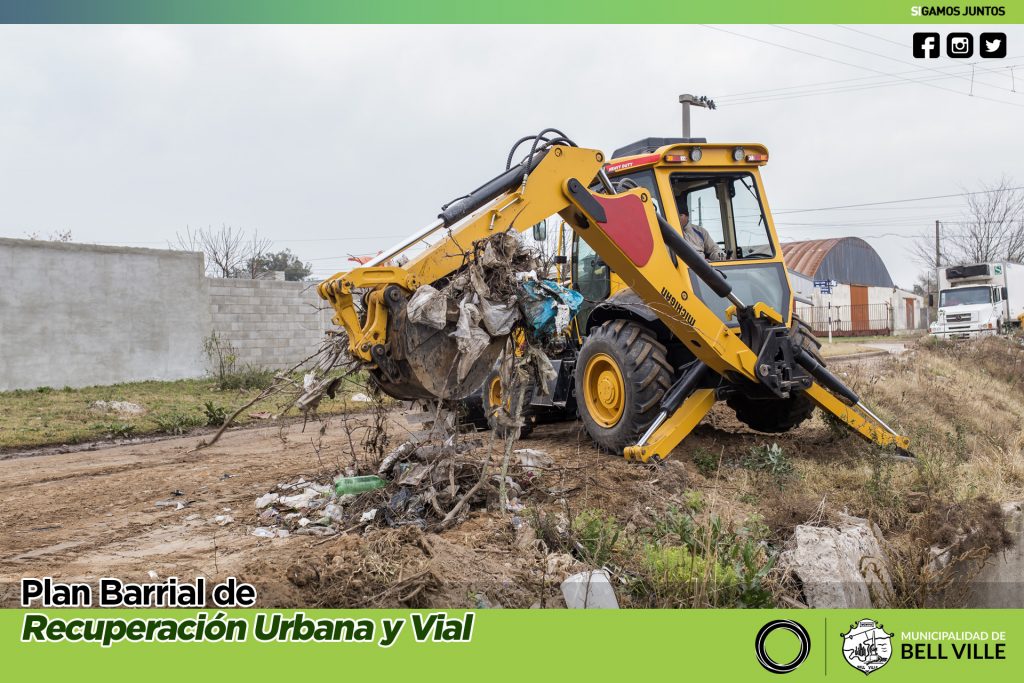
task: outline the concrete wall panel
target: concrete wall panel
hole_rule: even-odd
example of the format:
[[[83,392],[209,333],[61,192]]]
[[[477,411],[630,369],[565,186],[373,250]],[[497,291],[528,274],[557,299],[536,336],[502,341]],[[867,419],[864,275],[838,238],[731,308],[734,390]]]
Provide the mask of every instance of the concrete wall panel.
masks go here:
[[[202,341],[214,331],[238,349],[239,362],[281,369],[315,352],[331,319],[310,284],[270,280],[230,280],[205,278],[202,254],[165,250],[143,249],[0,238],[0,391],[21,388],[83,386],[145,380],[170,380],[203,376],[208,370]]]

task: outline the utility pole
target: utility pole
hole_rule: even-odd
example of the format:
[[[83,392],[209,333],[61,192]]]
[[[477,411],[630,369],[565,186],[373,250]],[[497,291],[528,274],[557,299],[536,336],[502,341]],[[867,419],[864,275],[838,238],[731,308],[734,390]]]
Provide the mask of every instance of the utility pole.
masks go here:
[[[683,94],[679,96],[679,101],[682,105],[682,121],[683,137],[687,139],[691,137],[691,124],[690,107],[695,106],[705,108],[712,110],[717,109],[714,101],[705,96],[698,97],[691,94]]]
[[[935,297],[934,302],[937,308],[938,305],[939,289],[939,271],[941,263],[940,238],[940,221],[936,219],[935,224]]]

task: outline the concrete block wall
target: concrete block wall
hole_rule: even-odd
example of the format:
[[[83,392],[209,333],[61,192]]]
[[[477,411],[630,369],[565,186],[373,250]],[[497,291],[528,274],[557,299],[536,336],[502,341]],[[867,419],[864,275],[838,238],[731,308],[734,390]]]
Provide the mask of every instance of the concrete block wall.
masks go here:
[[[268,280],[208,279],[210,328],[236,348],[239,364],[250,364],[277,369],[290,367],[315,352],[319,346],[325,332],[331,325],[331,314],[310,283]]]
[[[148,380],[173,380],[206,376],[210,368],[202,343],[214,330],[237,349],[239,362],[277,369],[291,366],[315,352],[330,325],[331,312],[319,309],[322,303],[311,284],[276,280],[230,280],[206,278],[201,253],[0,238],[0,390],[76,387]]]

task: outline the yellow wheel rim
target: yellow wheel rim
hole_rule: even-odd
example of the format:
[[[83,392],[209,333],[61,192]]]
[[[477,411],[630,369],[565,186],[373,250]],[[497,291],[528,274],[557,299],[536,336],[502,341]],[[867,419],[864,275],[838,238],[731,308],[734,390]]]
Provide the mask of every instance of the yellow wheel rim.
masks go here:
[[[599,426],[606,428],[614,427],[622,417],[625,405],[625,386],[621,372],[613,358],[607,354],[598,353],[589,360],[584,370],[584,400],[590,415]]]
[[[501,405],[502,397],[500,376],[495,376],[492,380],[488,388],[488,395],[489,407],[494,408]]]

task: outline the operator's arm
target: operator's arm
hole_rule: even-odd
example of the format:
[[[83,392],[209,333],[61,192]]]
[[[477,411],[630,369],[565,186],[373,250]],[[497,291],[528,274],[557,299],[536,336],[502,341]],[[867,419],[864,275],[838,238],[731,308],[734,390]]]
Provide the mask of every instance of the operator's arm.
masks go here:
[[[705,256],[708,261],[720,261],[725,259],[725,253],[720,249],[719,245],[715,242],[706,229],[702,229],[703,241],[703,249]]]

